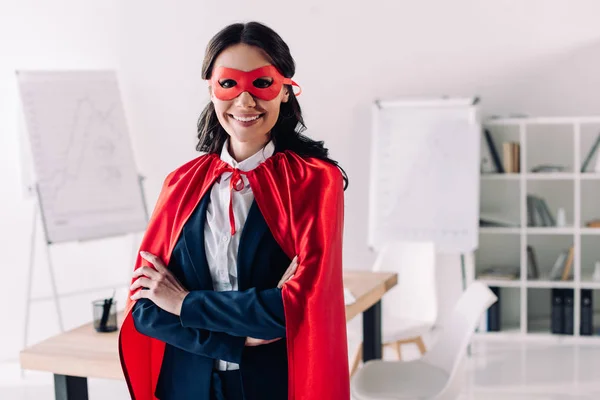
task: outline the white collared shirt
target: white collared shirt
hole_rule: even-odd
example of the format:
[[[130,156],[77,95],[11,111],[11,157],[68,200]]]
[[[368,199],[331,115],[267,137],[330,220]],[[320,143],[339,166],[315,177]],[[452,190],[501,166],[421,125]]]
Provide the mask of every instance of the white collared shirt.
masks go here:
[[[212,280],[214,291],[225,291],[238,290],[237,267],[237,257],[240,239],[243,227],[254,199],[253,193],[245,175],[241,175],[245,187],[240,191],[233,191],[233,209],[235,224],[235,235],[231,235],[229,216],[230,190],[229,185],[232,173],[225,171],[211,189],[210,198],[206,214],[206,222],[204,228],[206,256]],[[220,157],[226,163],[242,171],[249,171],[257,167],[274,153],[274,145],[271,141],[262,149],[250,157],[238,163],[228,152],[229,139],[227,139],[223,146]],[[215,367],[219,370],[232,370],[239,369],[239,365],[221,360],[217,360]]]

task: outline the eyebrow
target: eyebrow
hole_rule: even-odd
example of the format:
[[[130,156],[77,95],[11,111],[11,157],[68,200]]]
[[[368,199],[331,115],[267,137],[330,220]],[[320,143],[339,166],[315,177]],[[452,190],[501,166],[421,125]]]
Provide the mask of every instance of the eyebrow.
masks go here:
[[[268,67],[274,64],[270,63],[265,65],[264,65],[247,70],[242,69],[233,67],[229,67],[224,65],[216,65],[212,68],[215,69],[219,68],[221,67],[229,69],[232,69],[244,72],[251,72],[261,68]]]

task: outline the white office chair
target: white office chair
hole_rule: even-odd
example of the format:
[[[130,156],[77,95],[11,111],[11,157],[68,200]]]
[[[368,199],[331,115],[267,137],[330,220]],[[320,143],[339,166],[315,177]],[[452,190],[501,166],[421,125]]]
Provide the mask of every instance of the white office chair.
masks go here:
[[[422,335],[432,329],[437,317],[437,292],[435,276],[435,250],[433,242],[390,242],[382,248],[372,268],[374,272],[385,271],[396,272],[398,276],[398,284],[387,293],[382,300],[382,319],[383,347],[391,346],[394,350],[401,361],[401,346],[405,344],[414,343],[423,355],[426,350]],[[362,342],[353,360],[351,371],[351,375],[355,374],[362,358]]]
[[[482,315],[497,299],[491,290],[481,282],[475,282],[468,287],[459,300],[442,330],[439,340],[427,354],[418,360],[407,362],[394,362],[375,360],[366,363],[353,378],[351,384],[352,395],[354,400],[388,400],[395,399],[410,400],[453,400],[457,398],[461,389],[461,382],[457,373],[466,358],[466,350],[475,329]]]

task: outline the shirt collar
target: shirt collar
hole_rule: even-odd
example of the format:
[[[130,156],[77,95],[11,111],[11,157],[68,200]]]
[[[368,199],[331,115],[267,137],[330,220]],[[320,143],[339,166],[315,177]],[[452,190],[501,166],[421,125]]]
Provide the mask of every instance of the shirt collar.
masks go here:
[[[230,154],[228,150],[229,139],[226,139],[223,145],[222,150],[220,156],[221,160],[225,162],[231,166],[245,172],[252,170],[262,163],[274,154],[275,147],[273,141],[269,141],[265,147],[261,149],[256,153],[248,158],[238,163]]]

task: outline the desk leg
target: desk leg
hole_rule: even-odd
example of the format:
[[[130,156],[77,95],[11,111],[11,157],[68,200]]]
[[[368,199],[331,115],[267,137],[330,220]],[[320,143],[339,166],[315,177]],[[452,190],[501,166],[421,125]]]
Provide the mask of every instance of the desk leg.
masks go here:
[[[363,313],[363,362],[375,359],[382,359],[382,336],[381,313],[381,302],[379,301]]]
[[[62,375],[54,374],[55,400],[88,400],[88,395],[87,378]]]

